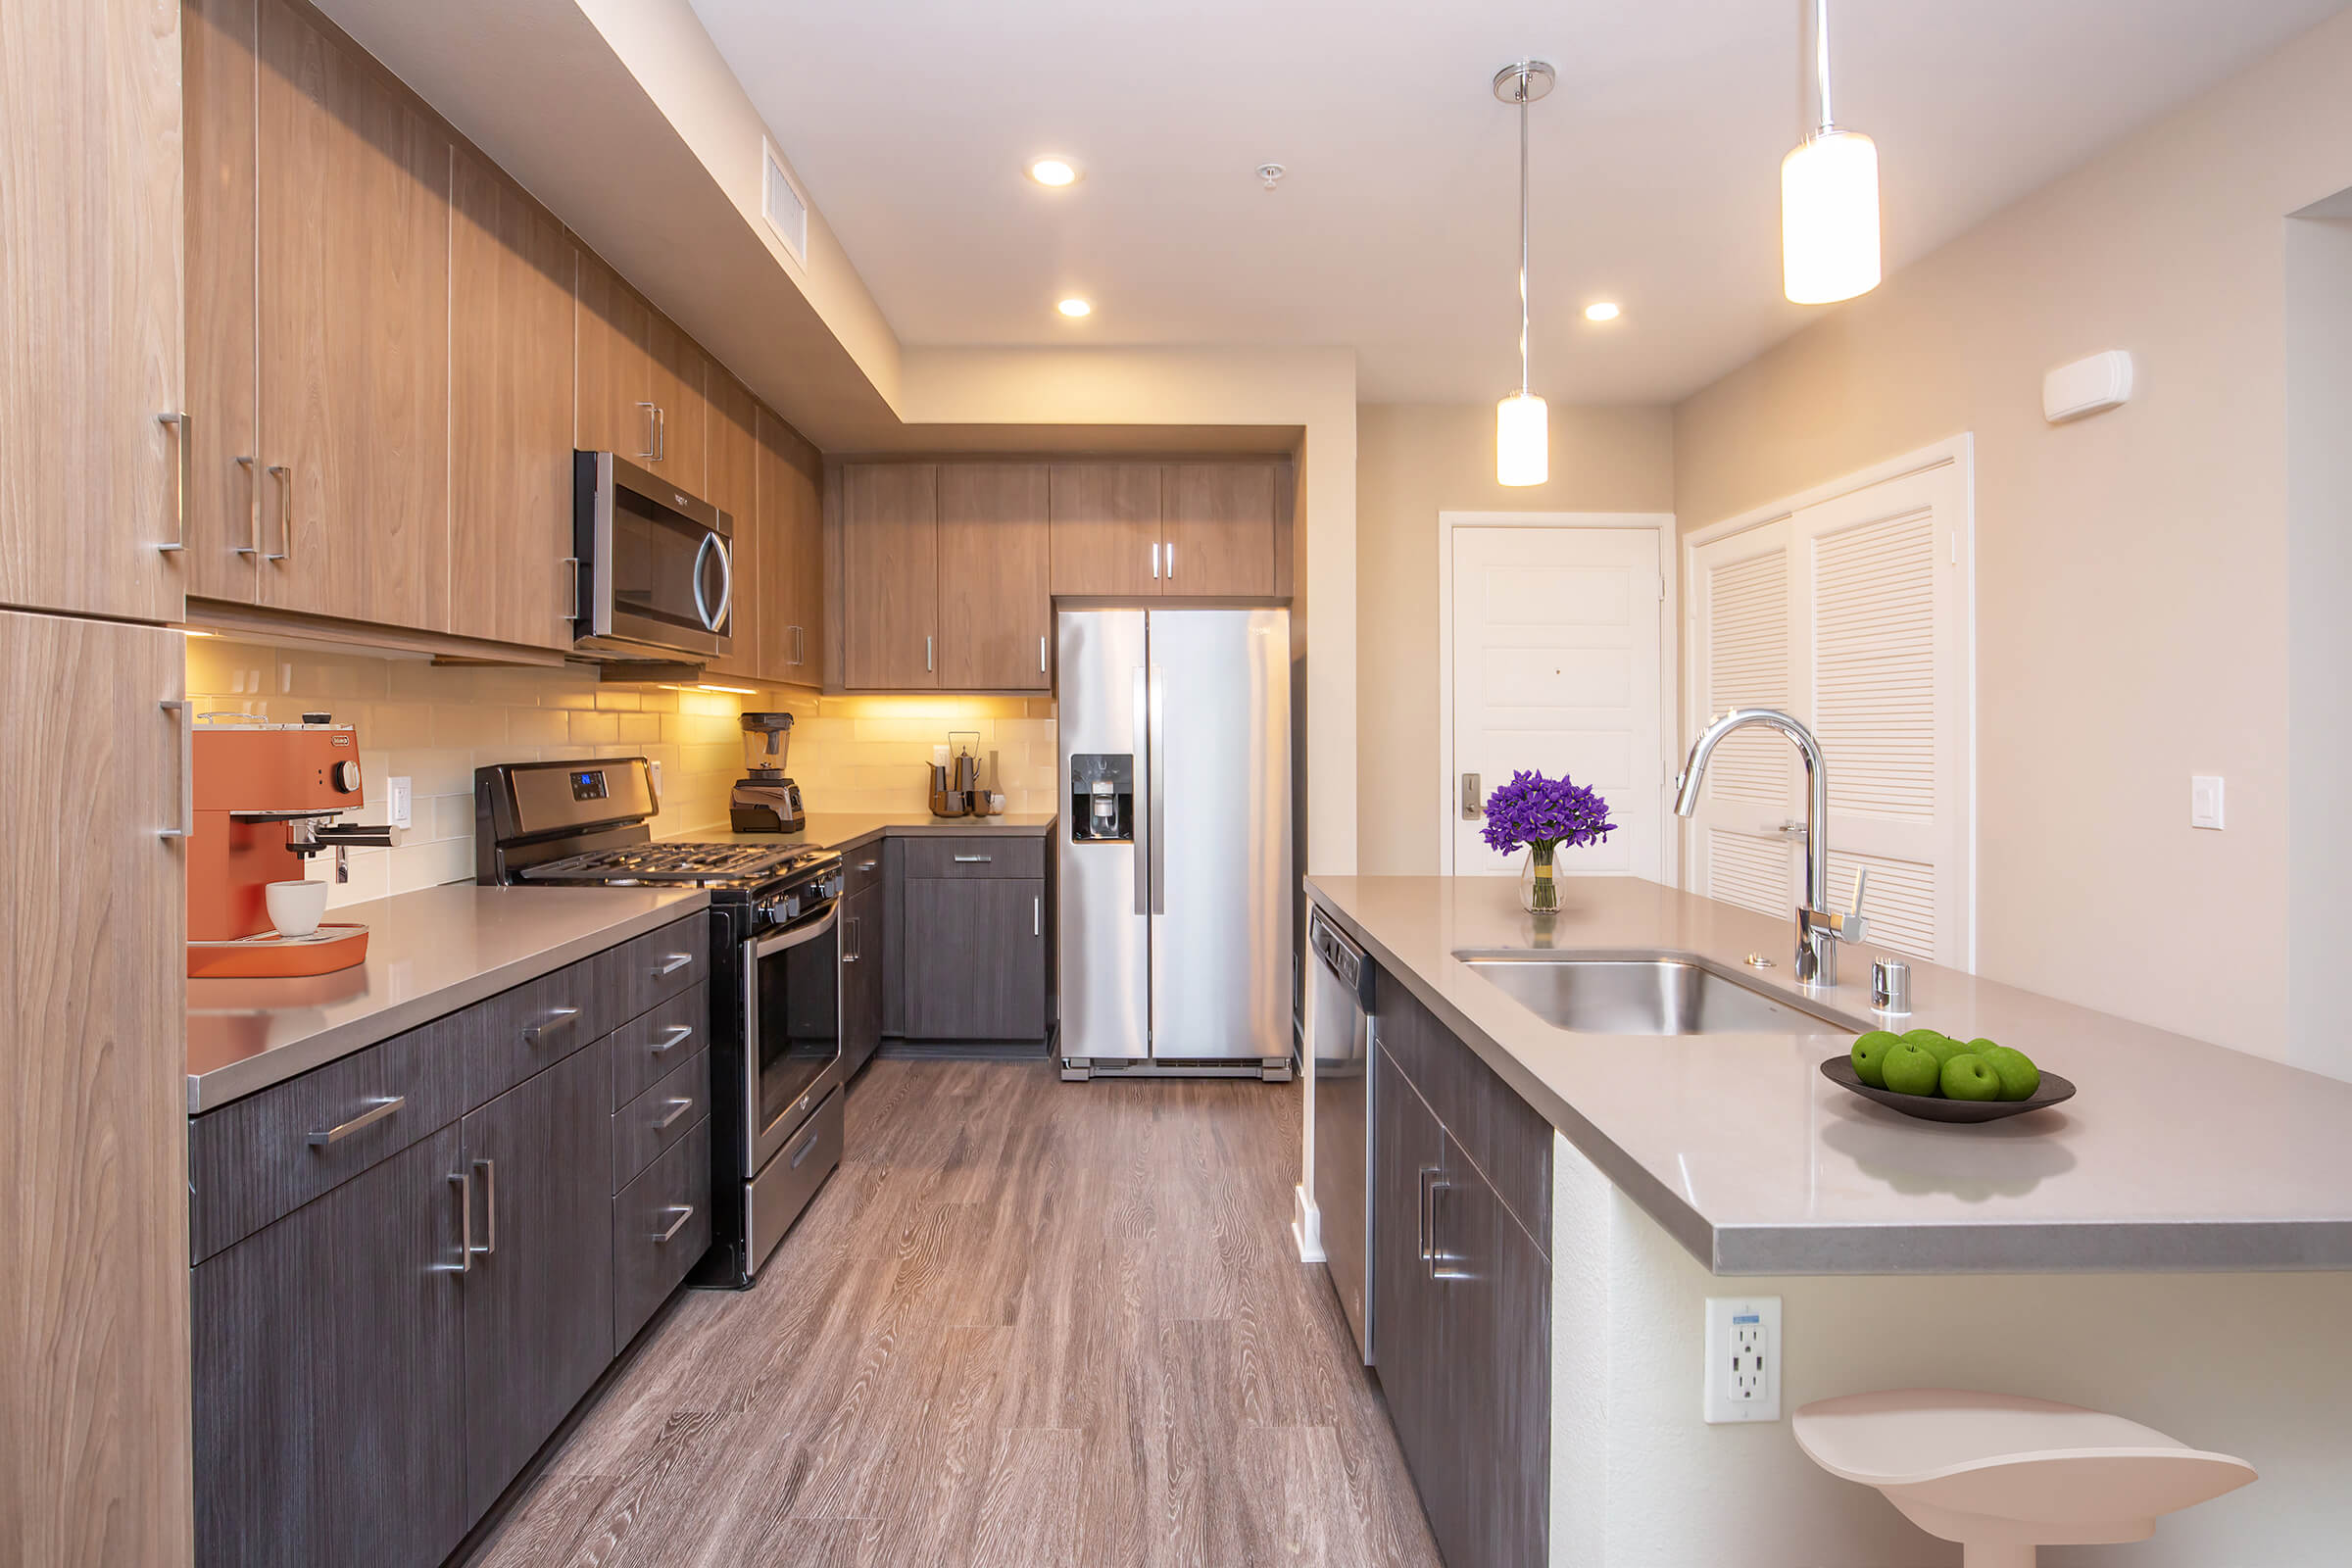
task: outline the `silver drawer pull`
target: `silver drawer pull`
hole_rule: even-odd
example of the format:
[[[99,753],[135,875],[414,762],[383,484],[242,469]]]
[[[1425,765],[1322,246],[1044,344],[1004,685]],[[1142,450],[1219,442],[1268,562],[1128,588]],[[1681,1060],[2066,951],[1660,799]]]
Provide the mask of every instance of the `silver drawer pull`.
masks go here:
[[[822,1128],[811,1129],[808,1136],[789,1157],[789,1168],[796,1169],[801,1165],[817,1145]]]
[[[470,1273],[473,1251],[471,1222],[471,1185],[469,1173],[453,1173],[447,1178],[457,1189],[461,1221],[460,1261],[455,1265],[446,1264],[434,1265],[431,1272]]]
[[[859,872],[868,872],[877,868],[879,859],[870,859],[859,862],[857,868]]]
[[[495,1159],[480,1158],[471,1161],[471,1168],[483,1172],[483,1202],[486,1235],[484,1243],[476,1248],[468,1245],[470,1252],[485,1256],[495,1254],[496,1245]]]
[[[574,1007],[557,1007],[538,1023],[526,1027],[521,1034],[526,1043],[537,1044],[551,1032],[569,1025],[579,1014],[581,1009]]]
[[[652,1238],[656,1245],[664,1245],[676,1236],[694,1216],[695,1210],[694,1205],[670,1205],[666,1211],[677,1215],[666,1230],[655,1234]]]
[[[953,858],[955,863],[993,863],[993,857],[984,855],[956,855]]]
[[[649,1046],[649,1053],[658,1054],[666,1053],[693,1036],[696,1031],[692,1025],[673,1025],[666,1032],[667,1037]]]
[[[310,1146],[318,1147],[332,1145],[393,1114],[406,1103],[406,1096],[371,1099],[371,1108],[359,1116],[324,1131],[311,1133],[307,1139]]]
[[[673,954],[668,956],[665,961],[652,971],[652,976],[656,979],[665,977],[691,964],[694,960],[693,954]]]
[[[667,1103],[672,1107],[668,1113],[653,1124],[652,1131],[659,1132],[664,1130],[682,1116],[695,1104],[695,1100],[689,1099],[672,1099]]]

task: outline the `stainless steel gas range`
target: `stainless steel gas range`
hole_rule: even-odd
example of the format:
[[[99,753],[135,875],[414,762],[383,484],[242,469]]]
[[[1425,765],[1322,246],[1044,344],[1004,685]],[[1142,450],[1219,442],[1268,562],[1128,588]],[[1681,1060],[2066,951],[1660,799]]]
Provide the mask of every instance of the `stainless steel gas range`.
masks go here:
[[[837,906],[846,878],[839,854],[809,848],[653,840],[648,824],[659,802],[644,758],[500,764],[476,769],[476,883],[488,885],[701,887],[710,894],[713,1181],[713,1243],[693,1280],[709,1286],[747,1287],[842,1155],[843,1085]]]

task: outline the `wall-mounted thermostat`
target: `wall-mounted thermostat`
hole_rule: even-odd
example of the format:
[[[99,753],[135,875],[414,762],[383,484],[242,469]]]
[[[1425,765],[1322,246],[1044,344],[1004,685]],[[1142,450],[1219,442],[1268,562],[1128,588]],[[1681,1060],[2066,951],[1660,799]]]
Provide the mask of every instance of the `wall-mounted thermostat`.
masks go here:
[[[2133,391],[2134,369],[2131,353],[2115,349],[2055,368],[2044,377],[2043,404],[2045,418],[2052,423],[2066,422],[2116,407],[2128,401]]]

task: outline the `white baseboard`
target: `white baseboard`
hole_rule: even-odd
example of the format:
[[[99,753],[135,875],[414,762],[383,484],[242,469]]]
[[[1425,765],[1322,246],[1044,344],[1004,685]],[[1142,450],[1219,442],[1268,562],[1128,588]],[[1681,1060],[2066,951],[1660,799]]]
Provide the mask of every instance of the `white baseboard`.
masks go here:
[[[1320,1221],[1319,1210],[1310,1199],[1304,1186],[1300,1184],[1294,1187],[1294,1212],[1293,1231],[1302,1263],[1315,1263],[1325,1261],[1325,1254],[1320,1238]]]

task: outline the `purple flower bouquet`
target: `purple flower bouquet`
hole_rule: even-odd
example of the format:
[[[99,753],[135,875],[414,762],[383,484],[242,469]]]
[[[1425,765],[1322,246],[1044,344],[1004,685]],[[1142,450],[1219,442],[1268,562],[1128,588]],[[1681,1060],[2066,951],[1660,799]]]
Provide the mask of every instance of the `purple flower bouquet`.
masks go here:
[[[1577,847],[1602,842],[1618,825],[1609,820],[1607,802],[1595,791],[1575,785],[1567,776],[1549,780],[1539,771],[1519,771],[1488,797],[1482,838],[1493,849],[1503,854],[1524,845],[1530,850],[1529,876],[1523,878],[1523,903],[1531,912],[1555,912],[1559,906],[1557,885],[1553,875],[1555,852],[1562,844]]]

